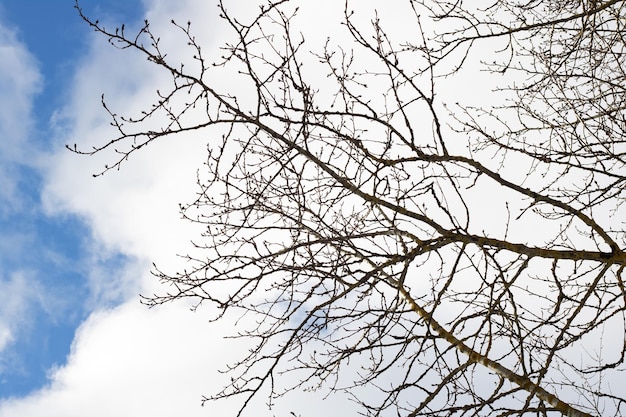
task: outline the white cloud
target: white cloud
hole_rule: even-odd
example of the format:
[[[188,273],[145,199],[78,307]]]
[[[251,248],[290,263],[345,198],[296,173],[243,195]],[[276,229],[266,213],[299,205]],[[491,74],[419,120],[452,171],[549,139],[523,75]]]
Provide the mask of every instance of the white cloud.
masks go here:
[[[149,310],[137,303],[128,303],[111,310],[94,313],[80,328],[66,366],[53,371],[51,375],[52,385],[23,399],[8,400],[0,408],[0,416],[65,416],[128,416],[147,415],[160,416],[183,415],[201,415],[200,396],[207,383],[207,376],[215,372],[210,367],[210,356],[224,354],[225,345],[217,338],[212,338],[208,332],[198,334],[198,329],[204,327],[202,316],[190,315],[188,310],[176,306],[157,310]]]
[[[127,303],[111,310],[96,312],[79,328],[67,365],[51,372],[52,385],[25,398],[12,399],[0,404],[0,417],[84,417],[134,416],[147,415],[156,417],[185,416],[211,416],[234,415],[238,402],[207,403],[205,407],[201,407],[201,396],[225,384],[227,376],[216,371],[242,353],[244,348],[238,340],[222,340],[219,327],[208,325],[203,314],[191,314],[183,304],[171,305],[151,311],[136,303]],[[301,416],[313,416],[325,411],[331,414],[344,400],[322,400],[318,394],[302,398],[289,397],[277,415],[288,415],[288,410],[316,410],[310,413],[304,411]],[[258,401],[251,407],[249,415],[270,415],[262,401]],[[307,403],[311,408],[301,407]]]

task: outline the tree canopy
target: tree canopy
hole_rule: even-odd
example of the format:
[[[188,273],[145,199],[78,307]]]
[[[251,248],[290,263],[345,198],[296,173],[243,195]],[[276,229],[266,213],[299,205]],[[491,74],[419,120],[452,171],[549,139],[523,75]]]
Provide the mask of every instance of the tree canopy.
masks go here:
[[[320,389],[352,396],[365,415],[440,416],[620,416],[626,407],[617,378],[625,368],[624,209],[626,162],[625,2],[616,0],[451,2],[406,0],[385,5],[346,1],[342,8],[332,7],[327,22],[305,25],[312,6],[297,0],[254,2],[244,17],[229,11],[230,1],[219,0],[219,15],[232,36],[217,55],[208,57],[192,23],[172,22],[172,27],[187,40],[175,53],[166,49],[148,21],[137,31],[107,28],[79,11],[84,20],[116,47],[135,51],[172,76],[169,91],[156,90],[153,102],[136,114],[119,115],[105,103],[117,136],[93,149],[69,148],[81,155],[116,151],[102,173],[122,167],[134,153],[165,137],[202,132],[207,142],[207,164],[198,172],[198,198],[181,208],[185,217],[206,227],[188,258],[190,268],[176,272],[155,268],[154,273],[164,284],[162,293],[143,297],[149,306],[184,298],[219,307],[218,320],[232,310],[256,319],[235,334],[255,342],[248,355],[228,368],[233,381],[220,392],[207,394],[205,402],[238,396],[243,414],[252,397],[268,394],[270,404],[291,390]]]

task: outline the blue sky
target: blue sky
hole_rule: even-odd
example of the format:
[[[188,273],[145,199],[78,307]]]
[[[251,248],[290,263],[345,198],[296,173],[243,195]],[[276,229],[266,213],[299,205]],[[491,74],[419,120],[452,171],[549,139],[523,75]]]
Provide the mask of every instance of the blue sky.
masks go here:
[[[90,312],[90,306],[85,303],[89,292],[84,278],[86,271],[81,260],[87,256],[83,245],[90,230],[79,217],[67,213],[56,215],[47,214],[40,204],[43,180],[38,160],[58,148],[52,121],[55,114],[68,98],[77,62],[88,49],[90,31],[78,16],[72,0],[54,1],[35,0],[0,2],[0,23],[4,30],[3,48],[8,48],[7,44],[17,45],[28,58],[26,64],[33,78],[18,94],[29,95],[31,110],[25,114],[15,115],[23,119],[22,131],[2,129],[2,164],[13,185],[11,196],[3,196],[0,217],[1,245],[0,260],[0,298],[9,306],[11,297],[19,305],[17,313],[4,312],[11,328],[11,340],[0,354],[0,399],[23,395],[44,385],[50,368],[64,363],[77,327]],[[140,2],[115,0],[88,2],[87,9],[113,19],[133,21],[141,16],[142,6]],[[7,149],[7,144],[15,141],[9,135],[22,135],[20,149]],[[24,297],[18,300],[10,294],[21,289],[26,286]],[[120,260],[112,256],[108,261],[113,269]],[[1,99],[10,96],[3,91]],[[20,79],[21,74],[8,75]]]

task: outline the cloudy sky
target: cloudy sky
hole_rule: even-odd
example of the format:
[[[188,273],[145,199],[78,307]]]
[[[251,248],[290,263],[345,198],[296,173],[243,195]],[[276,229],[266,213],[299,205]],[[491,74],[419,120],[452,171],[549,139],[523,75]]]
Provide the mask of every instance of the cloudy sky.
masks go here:
[[[153,147],[149,153],[139,155],[121,171],[95,179],[91,176],[105,164],[102,158],[77,157],[64,149],[65,143],[95,144],[111,136],[108,120],[99,103],[102,92],[124,110],[146,102],[163,75],[155,72],[145,59],[117,51],[90,30],[74,10],[74,0],[0,0],[0,417],[59,416],[120,416],[223,415],[233,404],[222,404],[219,409],[200,408],[200,399],[222,385],[217,369],[242,347],[222,339],[220,328],[208,324],[205,313],[192,313],[184,303],[150,310],[139,303],[139,293],[151,293],[158,285],[149,273],[152,260],[174,263],[196,231],[179,217],[178,204],[194,198],[196,169],[201,164],[204,147],[201,141],[184,144],[164,143]],[[208,1],[122,0],[83,0],[85,12],[112,26],[125,23],[127,27],[137,26],[147,16],[155,26],[165,28],[171,17],[194,20],[206,35],[215,35],[216,4]],[[316,412],[338,405],[327,401]]]
[[[77,14],[73,0],[0,0],[0,417],[211,416],[231,415],[238,404],[227,402],[201,407],[201,397],[219,391],[227,377],[217,371],[246,351],[239,340],[224,339],[235,327],[231,319],[209,324],[210,310],[191,311],[184,301],[152,309],[141,304],[139,295],[163,291],[150,272],[153,260],[172,270],[191,247],[190,241],[201,232],[180,218],[179,204],[194,200],[196,172],[206,158],[206,137],[183,137],[157,142],[125,163],[122,170],[93,178],[113,157],[109,154],[83,157],[68,152],[64,145],[77,143],[84,149],[110,140],[114,132],[100,102],[101,94],[120,115],[145,107],[168,76],[144,57],[112,48],[102,36],[97,36]],[[191,21],[207,55],[220,46],[225,37],[214,0],[80,0],[86,14],[110,27],[124,25],[131,31],[148,18],[155,33],[172,34],[170,20]],[[355,415],[354,404],[340,396],[324,398],[322,393],[302,395],[295,392],[270,412],[261,397],[251,406],[249,416],[289,416],[292,409],[301,417],[338,414]],[[323,9],[318,2],[301,2],[310,7],[300,24],[309,25],[322,43],[328,34],[330,18],[342,16],[327,9],[344,2],[328,0]],[[475,74],[471,84],[449,84],[450,95],[461,90],[476,100],[483,100],[491,74]],[[244,13],[252,0],[231,0],[235,13]],[[182,38],[174,36],[162,40],[174,55]],[[226,91],[238,87],[226,77],[219,84]],[[483,216],[492,220],[497,213],[493,208]],[[500,215],[509,215],[503,203]],[[324,30],[319,30],[319,20],[324,19]],[[403,16],[389,16],[396,23]]]

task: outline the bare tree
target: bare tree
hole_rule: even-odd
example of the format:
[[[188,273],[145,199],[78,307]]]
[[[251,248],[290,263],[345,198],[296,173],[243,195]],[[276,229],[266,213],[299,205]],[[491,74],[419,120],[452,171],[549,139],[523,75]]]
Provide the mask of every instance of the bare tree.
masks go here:
[[[117,168],[135,152],[159,138],[203,129],[209,131],[207,164],[199,176],[199,197],[182,210],[188,219],[206,226],[200,257],[189,255],[191,269],[176,273],[154,269],[165,285],[164,294],[144,298],[150,306],[185,297],[254,316],[255,324],[238,335],[253,340],[256,348],[229,369],[233,382],[204,401],[241,396],[241,414],[254,396],[269,392],[270,404],[290,390],[319,388],[351,394],[367,415],[506,416],[512,415],[619,416],[626,410],[626,400],[610,382],[625,369],[624,210],[625,159],[625,1],[497,0],[485,6],[480,2],[404,1],[402,15],[411,24],[400,27],[384,18],[385,5],[362,20],[361,4],[346,2],[342,18],[345,37],[328,39],[321,48],[310,47],[298,27],[297,1],[282,0],[265,2],[251,19],[231,15],[225,1],[219,1],[220,15],[232,31],[234,41],[223,46],[223,57],[206,57],[189,24],[172,23],[187,39],[191,64],[173,63],[146,21],[138,33],[108,29],[79,12],[85,21],[117,47],[137,51],[171,75],[171,90],[159,92],[140,114],[122,117],[109,110],[117,136],[93,150],[74,152],[92,154],[115,148],[120,156],[101,173]],[[448,91],[462,79],[470,85],[478,67],[492,76],[494,92],[485,93],[488,102]],[[244,93],[224,91],[215,72],[238,74]],[[294,384],[285,386],[283,373],[291,373]],[[359,393],[373,389],[379,394],[363,398]]]

